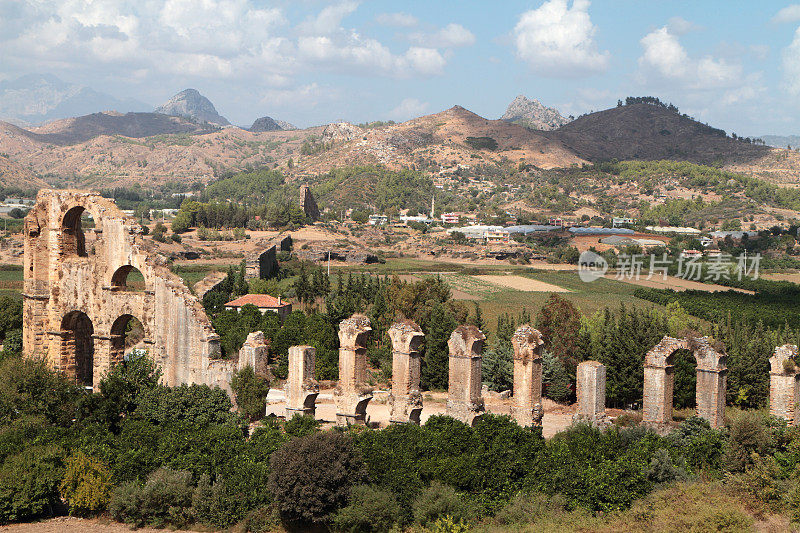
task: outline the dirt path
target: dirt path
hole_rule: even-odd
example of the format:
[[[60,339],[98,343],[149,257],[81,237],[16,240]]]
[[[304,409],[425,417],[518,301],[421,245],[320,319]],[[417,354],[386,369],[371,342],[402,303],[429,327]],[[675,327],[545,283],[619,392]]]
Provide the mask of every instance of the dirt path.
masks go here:
[[[59,517],[37,522],[5,525],[0,527],[0,532],[19,533],[130,533],[133,529],[125,524],[98,519],[84,519],[73,517]],[[164,533],[163,529],[140,528],[135,530],[139,533]],[[181,530],[190,533],[198,533],[193,530]]]
[[[576,409],[575,405],[567,406],[558,404],[548,399],[544,399],[543,436],[549,438],[569,427],[572,423],[572,417]],[[383,429],[389,425],[389,410],[388,401],[389,391],[383,390],[375,390],[373,400],[367,405],[367,413],[371,423]],[[333,389],[323,389],[317,399],[315,418],[321,422],[324,428],[332,427],[336,420],[336,407],[333,400]],[[423,394],[424,406],[421,416],[421,423],[425,423],[431,416],[446,414],[447,392],[428,392]],[[511,411],[511,400],[501,398],[493,392],[485,396],[486,411],[494,414],[509,415]],[[282,390],[277,389],[269,391],[267,413],[282,417],[285,413],[285,406]]]
[[[474,278],[504,287],[526,292],[569,292],[568,290],[556,285],[517,275],[475,275]]]

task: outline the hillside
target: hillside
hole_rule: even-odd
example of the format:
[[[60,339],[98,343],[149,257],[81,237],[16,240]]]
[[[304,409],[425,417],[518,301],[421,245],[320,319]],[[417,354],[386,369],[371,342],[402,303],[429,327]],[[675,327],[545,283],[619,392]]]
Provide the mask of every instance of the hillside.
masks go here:
[[[9,188],[17,188],[25,190],[30,189],[48,186],[44,181],[37,177],[31,172],[20,165],[11,161],[6,157],[0,155],[0,187]]]
[[[742,163],[754,161],[764,156],[770,151],[769,147],[744,143],[727,137],[724,131],[716,129],[661,106],[640,103],[613,108],[582,116],[552,132],[542,132],[549,138],[563,142],[583,158],[594,161],[615,159],[622,160],[647,160],[670,159],[706,164],[718,162],[731,163]]]
[[[119,135],[132,138],[141,138],[162,135],[189,133],[193,134],[208,133],[217,129],[212,126],[198,124],[184,118],[164,115],[159,113],[126,113],[104,112],[89,115],[55,121],[37,128],[33,128],[29,131],[38,135],[36,139],[45,142],[65,145],[81,143],[101,135]]]
[[[364,130],[345,123],[338,126],[338,130],[329,128],[327,137],[319,140],[319,151],[296,159],[297,173],[304,174],[323,172],[339,166],[380,164],[392,169],[409,168],[436,171],[446,167],[496,165],[509,161],[515,164],[522,162],[544,168],[567,166],[583,161],[557,140],[549,139],[524,127],[501,120],[488,120],[459,106],[455,106],[445,111],[400,123]],[[490,146],[482,146],[483,141],[488,142]]]

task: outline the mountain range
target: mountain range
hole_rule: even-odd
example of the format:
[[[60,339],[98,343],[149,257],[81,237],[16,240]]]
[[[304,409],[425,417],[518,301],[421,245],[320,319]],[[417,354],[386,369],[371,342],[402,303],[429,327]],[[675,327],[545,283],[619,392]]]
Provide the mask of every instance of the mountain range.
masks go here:
[[[35,125],[52,120],[89,114],[104,110],[133,111],[149,111],[152,107],[134,98],[117,98],[85,86],[65,82],[52,75],[31,74],[15,79],[0,82],[0,118],[22,125]]]
[[[57,186],[106,187],[113,185],[154,184],[169,180],[206,181],[225,173],[251,168],[281,165],[289,179],[312,177],[335,168],[354,165],[382,165],[388,168],[425,170],[433,173],[460,167],[481,169],[480,173],[507,172],[509,164],[551,169],[614,159],[656,160],[668,159],[720,166],[783,184],[797,184],[800,173],[800,154],[728,137],[725,132],[679,113],[677,109],[633,99],[633,103],[585,115],[554,129],[555,123],[566,121],[558,112],[524,97],[515,99],[503,119],[489,120],[459,106],[397,124],[387,123],[365,128],[344,122],[299,130],[270,117],[262,117],[247,129],[231,126],[199,92],[186,89],[159,108],[160,113],[97,113],[55,121],[40,127],[24,128],[0,121],[0,152],[17,170],[22,169]],[[515,123],[527,118],[529,127]],[[538,129],[532,129],[534,119],[539,120]],[[6,180],[0,168],[0,184]]]

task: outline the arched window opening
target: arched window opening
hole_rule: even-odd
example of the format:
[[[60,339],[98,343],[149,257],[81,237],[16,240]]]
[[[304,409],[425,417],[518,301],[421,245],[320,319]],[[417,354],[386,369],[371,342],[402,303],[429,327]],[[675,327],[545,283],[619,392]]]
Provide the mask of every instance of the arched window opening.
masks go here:
[[[62,254],[66,256],[71,256],[86,257],[95,253],[96,235],[94,230],[95,222],[90,214],[81,206],[77,206],[68,210],[64,217],[62,225]]]
[[[63,317],[61,327],[62,349],[62,363],[66,374],[74,378],[78,384],[90,387],[93,385],[94,357],[93,324],[85,313],[78,311],[72,311]]]
[[[120,362],[128,356],[133,351],[140,351],[145,349],[144,340],[145,334],[143,324],[135,317],[129,314],[124,314],[115,320],[111,329],[111,360],[112,364]]]
[[[131,265],[123,265],[122,267],[118,268],[112,276],[111,285],[112,289],[120,291],[145,291],[145,280],[143,274],[136,268]]]
[[[697,379],[696,360],[694,354],[689,350],[680,349],[674,352],[671,357],[673,364],[674,374],[673,397],[673,415],[676,420],[683,420],[696,414],[695,410],[696,406],[696,387]]]

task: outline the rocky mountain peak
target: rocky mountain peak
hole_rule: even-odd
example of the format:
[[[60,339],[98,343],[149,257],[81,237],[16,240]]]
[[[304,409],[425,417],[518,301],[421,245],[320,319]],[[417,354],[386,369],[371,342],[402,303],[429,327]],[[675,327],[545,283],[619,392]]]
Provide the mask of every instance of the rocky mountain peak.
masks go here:
[[[279,131],[283,129],[275,120],[268,116],[257,118],[249,129],[249,131],[254,132],[262,132]]]
[[[537,99],[531,100],[523,95],[518,95],[510,104],[501,119],[510,122],[516,123],[532,129],[545,130],[553,130],[558,128],[569,122],[568,118],[563,117],[557,109],[544,106]]]
[[[182,91],[174,96],[164,104],[155,109],[155,112],[168,115],[188,118],[201,123],[205,122],[222,125],[230,125],[229,121],[218,113],[211,101],[196,90],[191,88]]]
[[[347,122],[341,122],[328,124],[323,131],[322,136],[323,142],[328,142],[339,143],[348,141],[363,135],[364,133],[363,129]]]

